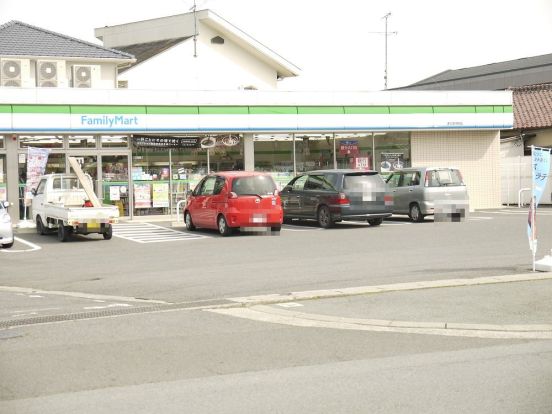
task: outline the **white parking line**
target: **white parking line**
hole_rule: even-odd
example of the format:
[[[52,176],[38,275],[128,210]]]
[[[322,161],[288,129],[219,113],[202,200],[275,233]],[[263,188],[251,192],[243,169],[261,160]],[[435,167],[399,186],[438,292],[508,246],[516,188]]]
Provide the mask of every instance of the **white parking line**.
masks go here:
[[[154,243],[174,241],[190,240],[206,238],[207,236],[187,233],[156,225],[149,223],[121,223],[113,226],[113,236],[138,243]]]
[[[0,252],[7,253],[16,253],[27,252],[39,250],[43,247],[41,247],[35,244],[24,240],[19,238],[20,237],[14,237],[15,240],[19,242],[27,245],[32,248],[24,250],[6,249],[0,249]]]

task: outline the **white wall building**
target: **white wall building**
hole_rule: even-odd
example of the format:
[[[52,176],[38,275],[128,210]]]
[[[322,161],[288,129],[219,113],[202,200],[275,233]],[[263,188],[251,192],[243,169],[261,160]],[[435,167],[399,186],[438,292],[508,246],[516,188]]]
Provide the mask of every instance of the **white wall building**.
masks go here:
[[[297,67],[276,53],[210,10],[202,10],[195,13],[190,13],[95,29],[95,36],[102,41],[105,47],[120,50],[134,55],[138,61],[133,66],[120,72],[119,81],[131,89],[221,90],[251,89],[266,90],[273,90],[277,88],[278,79],[296,76],[301,72]]]

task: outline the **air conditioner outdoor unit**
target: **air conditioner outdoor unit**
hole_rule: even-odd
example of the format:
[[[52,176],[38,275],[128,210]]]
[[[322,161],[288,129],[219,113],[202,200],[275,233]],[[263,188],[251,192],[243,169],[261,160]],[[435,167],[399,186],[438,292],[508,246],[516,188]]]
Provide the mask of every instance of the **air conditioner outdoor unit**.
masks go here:
[[[99,66],[95,65],[73,65],[73,88],[91,88],[98,80],[99,70]]]
[[[37,61],[36,70],[36,78],[38,87],[59,87],[66,86],[65,61]]]
[[[0,59],[0,85],[3,87],[29,87],[30,69],[30,61],[27,59],[12,59],[9,58],[5,59]]]

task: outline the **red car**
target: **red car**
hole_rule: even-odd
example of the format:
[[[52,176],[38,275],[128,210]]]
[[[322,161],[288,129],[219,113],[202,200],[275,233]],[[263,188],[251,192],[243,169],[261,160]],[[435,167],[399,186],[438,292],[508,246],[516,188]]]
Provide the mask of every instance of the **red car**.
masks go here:
[[[203,178],[189,196],[183,211],[186,227],[189,231],[193,231],[196,227],[201,228],[217,229],[222,236],[230,235],[234,229],[253,230],[269,229],[273,232],[279,232],[283,219],[283,214],[280,197],[273,179],[270,175],[263,173],[239,171],[211,173]]]

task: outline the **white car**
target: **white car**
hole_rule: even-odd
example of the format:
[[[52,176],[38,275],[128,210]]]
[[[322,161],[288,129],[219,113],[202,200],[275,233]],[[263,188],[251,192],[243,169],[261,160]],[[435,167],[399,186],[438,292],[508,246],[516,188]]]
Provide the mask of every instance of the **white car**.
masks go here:
[[[7,211],[7,207],[11,204],[5,200],[0,203],[0,244],[2,248],[8,248],[12,247],[14,243],[14,239],[13,230],[11,219]]]

